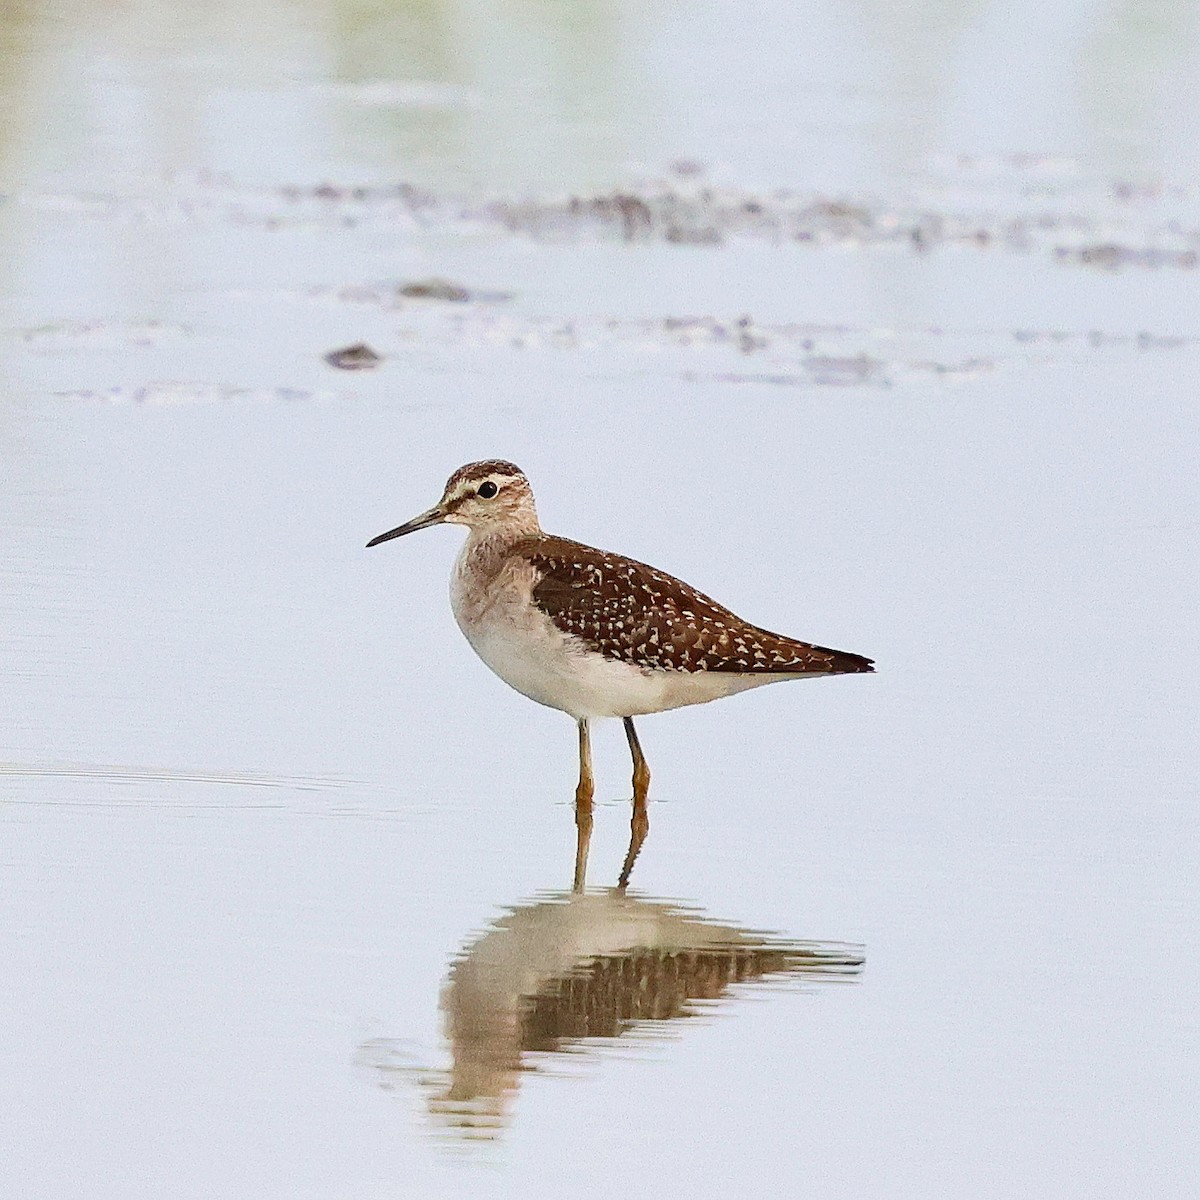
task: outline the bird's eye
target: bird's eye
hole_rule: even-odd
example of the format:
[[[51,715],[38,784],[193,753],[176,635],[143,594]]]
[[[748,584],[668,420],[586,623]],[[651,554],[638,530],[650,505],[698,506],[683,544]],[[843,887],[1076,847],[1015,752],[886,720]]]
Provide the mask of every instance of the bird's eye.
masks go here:
[[[494,497],[497,493],[498,489],[496,484],[489,480],[484,482],[479,486],[477,495],[485,499]]]

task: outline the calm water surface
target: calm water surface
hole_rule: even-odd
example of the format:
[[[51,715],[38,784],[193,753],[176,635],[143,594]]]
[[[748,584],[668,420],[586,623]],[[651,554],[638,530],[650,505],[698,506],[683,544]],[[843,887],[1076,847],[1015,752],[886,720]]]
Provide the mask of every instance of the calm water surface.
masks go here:
[[[771,6],[591,4],[24,5],[4,17],[0,148],[0,1032],[0,1175],[6,1194],[46,1197],[698,1196],[758,1190],[838,1197],[1192,1196],[1199,1186],[1196,841],[1200,343],[1196,8],[1186,4],[887,4]],[[628,761],[619,725],[596,733],[599,798],[588,895],[572,898],[574,730],[490,677],[455,630],[444,593],[459,534],[441,528],[367,554],[365,540],[431,504],[453,467],[492,454],[517,460],[532,477],[546,527],[663,565],[767,626],[874,656],[880,674],[763,691],[641,723],[654,778],[650,836],[627,897],[612,892],[628,829]],[[382,357],[374,370],[336,371],[323,356],[362,341]]]

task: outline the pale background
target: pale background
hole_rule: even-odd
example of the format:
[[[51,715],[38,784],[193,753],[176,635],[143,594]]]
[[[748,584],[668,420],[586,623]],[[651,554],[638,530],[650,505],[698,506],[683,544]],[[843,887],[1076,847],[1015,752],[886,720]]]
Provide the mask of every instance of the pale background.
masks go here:
[[[1200,1187],[1197,916],[1198,498],[1200,11],[1187,2],[682,4],[608,1],[146,3],[7,4],[0,27],[0,1183],[6,1196],[294,1198],[799,1194],[827,1197],[1188,1197]],[[512,457],[531,475],[547,527],[672,569],[761,624],[877,658],[879,675],[776,688],[641,723],[655,801],[635,888],[746,927],[862,945],[866,969],[848,985],[741,989],[706,1015],[531,1065],[494,1140],[470,1145],[428,1112],[428,1074],[446,1066],[438,998],[454,958],[503,912],[570,881],[574,731],[490,677],[454,629],[444,593],[458,534],[438,529],[366,553],[365,540],[428,506],[461,461]],[[612,883],[627,834],[628,757],[617,725],[596,736],[600,795],[591,879]],[[653,206],[633,242],[567,203],[619,191]],[[476,291],[469,303],[404,301],[394,286],[436,276]],[[338,373],[322,355],[362,339],[386,357],[375,372]],[[811,240],[780,234],[800,212]],[[423,190],[416,215],[396,184]]]

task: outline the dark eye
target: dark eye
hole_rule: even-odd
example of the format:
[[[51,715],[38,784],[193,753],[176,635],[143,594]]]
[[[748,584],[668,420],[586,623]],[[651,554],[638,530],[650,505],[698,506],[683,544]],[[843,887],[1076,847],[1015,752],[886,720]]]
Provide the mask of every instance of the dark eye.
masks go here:
[[[482,483],[478,489],[478,495],[483,498],[493,498],[497,493],[498,489],[496,484],[489,480]]]

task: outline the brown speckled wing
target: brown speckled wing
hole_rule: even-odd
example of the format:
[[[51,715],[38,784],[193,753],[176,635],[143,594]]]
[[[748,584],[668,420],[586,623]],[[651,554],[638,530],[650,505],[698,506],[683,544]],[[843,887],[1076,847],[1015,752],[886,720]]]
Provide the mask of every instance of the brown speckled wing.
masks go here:
[[[746,623],[724,607],[679,580],[642,563],[564,539],[541,536],[517,548],[538,572],[532,599],[562,632],[573,634],[602,655],[647,669],[765,674],[830,674],[873,671],[871,659],[793,640]]]

